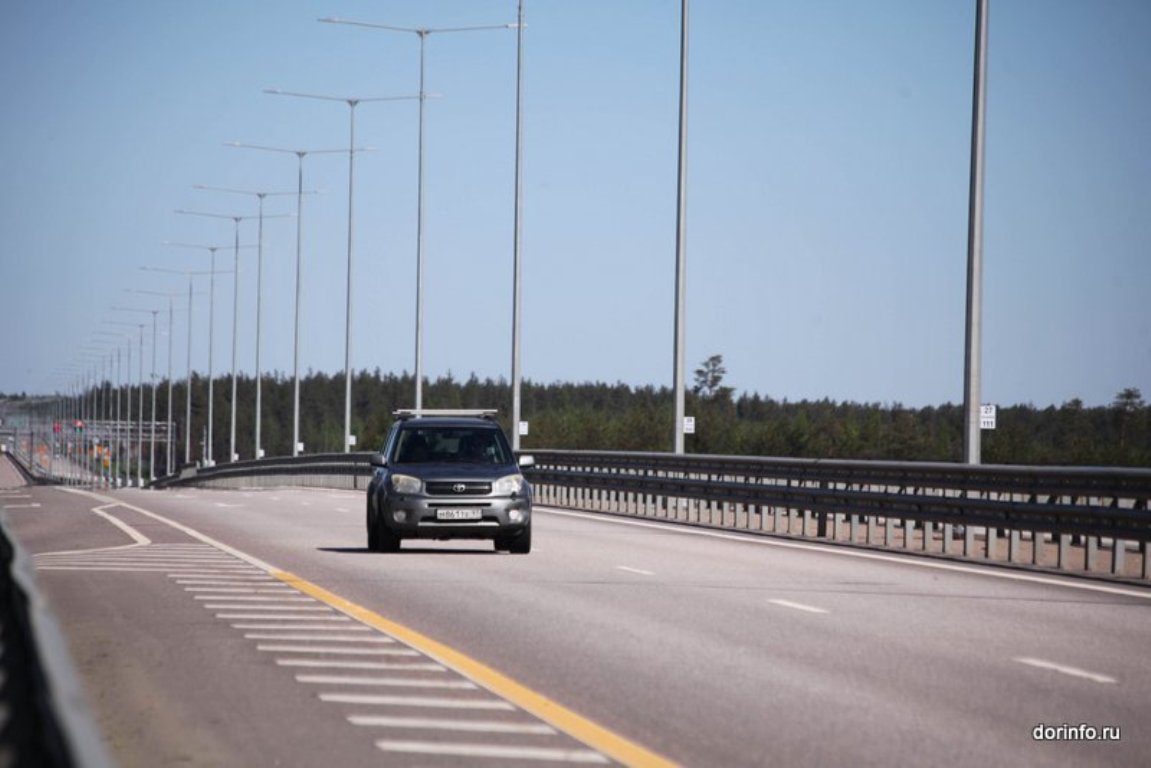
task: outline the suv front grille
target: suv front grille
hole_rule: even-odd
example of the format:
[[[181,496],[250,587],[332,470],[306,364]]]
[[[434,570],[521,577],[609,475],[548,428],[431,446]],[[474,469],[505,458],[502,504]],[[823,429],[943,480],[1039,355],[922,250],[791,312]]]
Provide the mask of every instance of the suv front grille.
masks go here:
[[[487,495],[491,493],[491,483],[487,481],[429,481],[426,486],[427,494],[435,496],[464,496]]]

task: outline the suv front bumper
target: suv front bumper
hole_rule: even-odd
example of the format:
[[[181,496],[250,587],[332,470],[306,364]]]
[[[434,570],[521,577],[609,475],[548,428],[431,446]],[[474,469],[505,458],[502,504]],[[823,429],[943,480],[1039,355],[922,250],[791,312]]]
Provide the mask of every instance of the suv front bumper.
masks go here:
[[[384,526],[394,534],[403,538],[444,539],[457,538],[494,539],[498,537],[513,537],[527,529],[530,523],[532,501],[530,495],[519,494],[513,497],[470,497],[446,499],[440,496],[388,495],[381,499],[378,510]]]

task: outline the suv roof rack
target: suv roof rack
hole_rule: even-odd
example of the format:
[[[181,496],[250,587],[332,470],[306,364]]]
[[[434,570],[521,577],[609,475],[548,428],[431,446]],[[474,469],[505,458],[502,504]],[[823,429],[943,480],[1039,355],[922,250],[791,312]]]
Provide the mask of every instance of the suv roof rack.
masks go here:
[[[400,420],[425,417],[481,418],[491,420],[499,413],[497,409],[398,409],[393,412],[393,416]]]

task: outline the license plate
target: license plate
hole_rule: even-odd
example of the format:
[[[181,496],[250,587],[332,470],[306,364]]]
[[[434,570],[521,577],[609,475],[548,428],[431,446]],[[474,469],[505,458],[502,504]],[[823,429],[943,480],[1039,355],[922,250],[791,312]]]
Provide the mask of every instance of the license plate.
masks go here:
[[[478,509],[463,508],[461,509],[441,509],[437,510],[437,520],[444,521],[466,521],[482,519],[482,510]]]

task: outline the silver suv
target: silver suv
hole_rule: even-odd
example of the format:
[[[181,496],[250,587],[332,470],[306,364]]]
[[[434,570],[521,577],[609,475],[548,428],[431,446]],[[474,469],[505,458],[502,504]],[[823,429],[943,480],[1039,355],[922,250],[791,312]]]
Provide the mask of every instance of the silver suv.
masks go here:
[[[496,550],[526,555],[531,549],[532,488],[520,471],[534,463],[529,455],[516,460],[506,437],[494,419],[495,411],[398,411],[382,451],[372,456],[373,476],[368,487],[366,519],[368,549],[380,552],[397,552],[402,539],[445,539],[462,538],[494,540]]]

